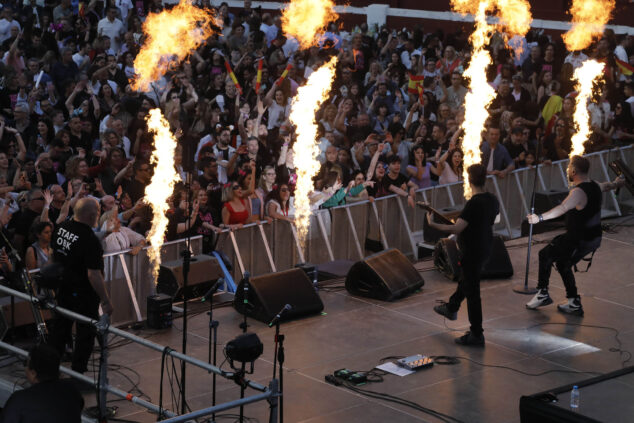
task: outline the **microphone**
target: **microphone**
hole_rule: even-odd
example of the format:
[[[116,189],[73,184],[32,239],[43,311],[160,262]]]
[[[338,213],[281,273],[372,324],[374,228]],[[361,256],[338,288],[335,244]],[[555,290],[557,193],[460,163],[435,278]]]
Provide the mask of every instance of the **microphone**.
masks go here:
[[[217,290],[225,281],[223,277],[220,277],[212,286],[207,292],[201,299],[201,302],[204,302],[209,301]]]
[[[278,323],[285,313],[292,310],[293,307],[289,304],[286,304],[278,313],[269,324],[268,326],[271,327]]]

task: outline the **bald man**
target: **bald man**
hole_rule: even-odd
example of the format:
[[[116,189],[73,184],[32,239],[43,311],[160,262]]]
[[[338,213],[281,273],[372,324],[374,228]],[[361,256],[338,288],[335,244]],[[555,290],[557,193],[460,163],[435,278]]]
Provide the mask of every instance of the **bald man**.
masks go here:
[[[64,264],[63,281],[57,294],[58,305],[93,319],[99,319],[98,310],[100,304],[103,312],[110,315],[113,310],[103,278],[103,250],[100,242],[93,232],[100,216],[100,206],[97,199],[86,197],[76,202],[73,219],[57,226],[52,241],[55,262]],[[84,374],[94,345],[95,331],[91,325],[77,324],[75,345],[72,358],[72,369]],[[59,315],[51,330],[51,342],[61,355],[67,342],[71,340],[73,321]]]

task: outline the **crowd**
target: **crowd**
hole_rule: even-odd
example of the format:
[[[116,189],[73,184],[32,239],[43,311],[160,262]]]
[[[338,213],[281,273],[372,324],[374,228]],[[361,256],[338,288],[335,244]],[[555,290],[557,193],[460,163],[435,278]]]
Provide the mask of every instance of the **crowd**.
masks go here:
[[[179,142],[174,164],[183,178],[192,173],[191,185],[178,184],[171,198],[167,239],[183,238],[187,233],[203,235],[206,252],[213,248],[214,232],[256,221],[293,218],[293,192],[297,177],[292,147],[296,137],[289,119],[292,98],[311,73],[334,55],[339,57],[333,90],[317,113],[321,168],[314,181],[313,205],[322,208],[393,194],[402,195],[412,206],[414,190],[462,180],[461,127],[467,90],[463,73],[470,61],[469,28],[454,33],[426,32],[422,26],[398,30],[360,26],[346,32],[333,22],[314,47],[302,51],[294,38],[285,36],[279,16],[251,6],[250,0],[239,10],[230,11],[226,3],[215,6],[204,0],[195,6],[215,10],[221,23],[216,32],[184,61],[142,93],[131,89],[130,80],[135,76],[134,59],[144,42],[142,23],[147,15],[170,7],[157,0],[133,1],[26,0],[18,2],[3,2],[0,23],[0,192],[0,221],[18,250],[25,253],[29,267],[39,267],[48,261],[52,227],[72,217],[74,204],[85,195],[98,198],[102,208],[100,224],[106,252],[143,247],[152,212],[143,200],[144,189],[152,177],[153,167],[149,161],[154,142],[144,119],[150,109],[160,106]],[[634,84],[631,73],[619,63],[634,64],[633,38],[608,31],[585,52],[566,52],[560,37],[533,31],[514,40],[525,48],[519,56],[505,46],[503,34],[495,34],[488,47],[494,62],[488,69],[488,80],[498,93],[489,108],[490,117],[482,143],[483,161],[489,173],[501,178],[514,169],[568,157],[575,95],[571,74],[588,56],[606,62],[604,82],[589,106],[593,130],[588,151],[631,143],[634,138]],[[227,60],[241,86],[239,91],[226,73]],[[261,83],[257,92],[257,69],[262,59]],[[0,258],[3,266],[10,265],[4,254]]]

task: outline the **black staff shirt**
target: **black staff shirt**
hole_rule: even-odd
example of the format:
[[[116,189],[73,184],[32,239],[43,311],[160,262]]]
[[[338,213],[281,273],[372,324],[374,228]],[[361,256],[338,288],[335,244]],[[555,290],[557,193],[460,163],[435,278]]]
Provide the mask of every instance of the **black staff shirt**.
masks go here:
[[[60,288],[59,296],[71,295],[82,298],[88,296],[98,300],[98,296],[92,287],[88,278],[88,269],[103,271],[104,266],[103,259],[103,250],[100,242],[89,225],[74,220],[69,220],[57,226],[52,239],[52,246],[54,254],[54,261],[64,264],[64,282]]]

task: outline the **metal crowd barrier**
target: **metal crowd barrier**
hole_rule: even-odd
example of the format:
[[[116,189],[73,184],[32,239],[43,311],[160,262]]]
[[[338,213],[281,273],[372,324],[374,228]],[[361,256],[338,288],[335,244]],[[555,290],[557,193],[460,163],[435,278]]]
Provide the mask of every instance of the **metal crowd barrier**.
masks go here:
[[[32,302],[37,306],[52,309],[58,314],[75,321],[91,325],[97,330],[102,341],[102,346],[100,372],[103,377],[96,380],[60,365],[60,371],[72,377],[93,385],[99,389],[101,409],[105,416],[106,392],[141,406],[155,413],[169,418],[163,421],[175,423],[187,421],[229,409],[264,400],[270,402],[270,422],[277,422],[277,398],[280,396],[277,379],[272,379],[268,386],[246,379],[234,372],[229,372],[190,356],[178,352],[167,347],[137,336],[117,328],[102,319],[98,321],[58,306],[51,302],[43,301],[16,290],[0,285],[0,292],[22,300]],[[153,350],[180,360],[184,362],[230,380],[240,380],[245,386],[263,393],[197,410],[180,416],[173,412],[108,384],[107,366],[108,333],[121,337]],[[28,357],[28,352],[5,342],[0,341],[0,347],[23,357]]]
[[[136,255],[129,254],[131,249],[110,253],[104,255],[104,277],[111,300],[115,306],[111,321],[113,325],[119,325],[144,321],[146,317],[147,297],[156,293],[155,282],[152,277],[151,267],[147,251],[149,247],[145,247]],[[161,248],[162,262],[176,260],[181,257],[181,252],[187,248],[187,239],[183,239],[164,243]],[[202,253],[202,236],[191,237],[190,246],[192,254],[197,255]],[[39,273],[39,269],[35,269],[30,272],[34,274]],[[4,278],[0,277],[0,281]]]
[[[225,253],[233,264],[233,277],[238,280],[245,270],[256,275],[289,269],[297,263],[308,262],[317,265],[335,260],[347,260],[356,261],[365,257],[366,238],[380,243],[385,248],[397,248],[412,259],[417,258],[418,250],[417,244],[423,240],[423,209],[409,207],[405,199],[396,195],[390,195],[372,201],[363,201],[319,211],[312,217],[307,242],[303,249],[299,244],[292,225],[285,221],[264,222],[247,225],[235,231],[225,231],[220,234],[217,249]],[[503,178],[488,176],[485,188],[496,196],[500,203],[500,222],[494,226],[494,231],[507,239],[521,238],[521,226],[530,209],[535,167],[517,169]],[[631,167],[634,163],[634,147],[629,146],[585,154],[591,163],[590,178],[600,182],[613,180],[615,176],[608,172],[608,163],[616,159],[621,159]],[[437,209],[452,207],[462,207],[465,203],[462,182],[421,189],[416,192],[416,200],[427,202]],[[537,191],[568,191],[566,171],[568,159],[537,166]],[[621,216],[623,205],[634,209],[634,200],[628,190],[622,189],[618,195],[613,191],[603,193],[602,217]]]
[[[356,261],[365,258],[367,238],[379,243],[385,248],[397,248],[412,259],[418,258],[418,243],[423,240],[423,227],[424,211],[419,208],[410,208],[402,197],[392,195],[371,201],[363,201],[316,212],[312,217],[306,245],[300,247],[294,226],[285,221],[276,220],[270,224],[263,222],[250,224],[234,231],[226,230],[217,235],[216,249],[227,256],[232,267],[231,276],[238,282],[245,271],[258,275],[290,269],[297,263],[308,262],[317,265],[337,260]],[[133,257],[127,250],[104,255],[105,276],[115,308],[112,318],[113,325],[143,321],[146,317],[146,297],[156,292],[146,248]],[[493,227],[496,232],[508,239],[520,238],[522,222],[529,211],[535,168],[522,168],[512,172],[505,178],[487,177],[486,189],[497,196],[501,207],[501,221]],[[439,209],[462,206],[464,202],[462,182],[417,190],[416,201],[424,201]],[[591,162],[591,178],[598,181],[607,181],[615,178],[608,171],[608,163],[618,158],[631,166],[634,162],[634,148],[629,146],[592,153],[585,155]],[[566,174],[567,159],[538,167],[537,191],[568,190]],[[634,200],[628,190],[622,189],[618,195],[614,191],[604,193],[603,217],[621,215],[623,206],[634,208]],[[185,239],[165,243],[161,250],[163,261],[177,260],[186,246]],[[194,255],[202,253],[202,236],[191,238],[191,250]]]

